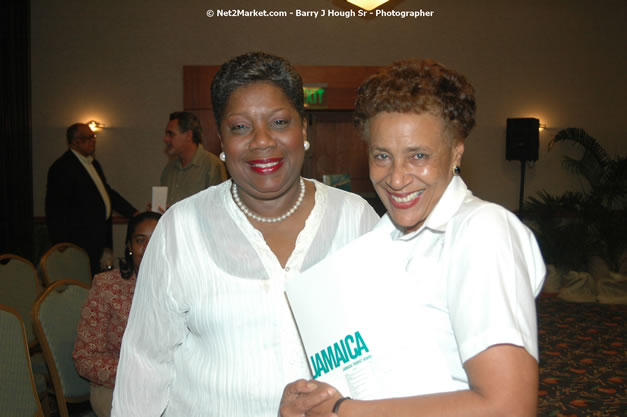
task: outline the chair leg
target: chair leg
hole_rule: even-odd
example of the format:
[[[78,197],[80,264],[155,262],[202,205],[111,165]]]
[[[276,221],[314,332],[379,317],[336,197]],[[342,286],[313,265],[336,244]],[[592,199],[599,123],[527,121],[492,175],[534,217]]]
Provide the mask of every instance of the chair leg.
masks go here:
[[[46,417],[52,417],[52,411],[51,406],[50,395],[46,392],[40,397],[40,401],[44,415]]]

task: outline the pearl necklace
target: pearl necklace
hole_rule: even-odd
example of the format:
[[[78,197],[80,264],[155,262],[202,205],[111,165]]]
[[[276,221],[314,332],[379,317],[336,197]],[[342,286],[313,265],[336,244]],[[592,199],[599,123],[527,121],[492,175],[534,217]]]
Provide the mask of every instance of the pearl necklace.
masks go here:
[[[300,193],[298,198],[295,204],[292,208],[282,215],[277,217],[262,217],[257,215],[249,210],[244,204],[241,200],[237,188],[237,184],[233,183],[231,190],[233,199],[236,204],[241,211],[246,215],[251,218],[257,221],[265,223],[273,223],[280,222],[284,220],[295,212],[303,202],[305,193],[305,183],[302,177],[300,179]]]

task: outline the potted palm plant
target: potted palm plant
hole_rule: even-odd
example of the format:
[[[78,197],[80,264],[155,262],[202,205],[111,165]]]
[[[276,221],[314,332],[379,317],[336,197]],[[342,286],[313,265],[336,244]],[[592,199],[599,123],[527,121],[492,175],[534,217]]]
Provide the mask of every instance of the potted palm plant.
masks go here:
[[[586,184],[584,189],[577,191],[570,191],[560,195],[552,195],[543,189],[535,196],[528,198],[524,205],[525,220],[535,232],[546,262],[555,266],[561,273],[586,270],[590,258],[600,258],[605,262],[610,271],[619,271],[624,260],[627,244],[627,158],[623,156],[611,157],[595,139],[581,128],[568,128],[558,132],[548,145],[549,151],[559,144],[564,142],[572,144],[581,153],[579,158],[564,156],[562,163],[564,168],[585,180]]]

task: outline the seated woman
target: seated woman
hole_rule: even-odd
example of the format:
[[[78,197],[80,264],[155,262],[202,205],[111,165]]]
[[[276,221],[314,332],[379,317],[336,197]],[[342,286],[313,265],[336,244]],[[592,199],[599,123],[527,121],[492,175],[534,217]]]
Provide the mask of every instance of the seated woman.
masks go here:
[[[147,245],[161,215],[153,212],[145,212],[137,215],[129,220],[126,237],[125,258],[120,260],[120,268],[105,272],[96,275],[81,313],[73,355],[76,368],[79,374],[90,381],[90,400],[92,408],[98,417],[110,416],[113,390],[123,334],[126,326],[135,288],[137,274]]]
[[[359,196],[300,177],[305,154],[308,147],[302,78],[285,59],[262,53],[250,53],[235,58],[221,66],[211,85],[212,103],[223,151],[220,155],[232,178],[179,202],[167,210],[157,228],[145,257],[123,342],[112,414],[119,417],[162,416],[276,417],[283,385],[295,379],[310,376],[306,358],[284,292],[284,282],[371,229],[379,219],[371,206]]]
[[[366,401],[352,400],[322,382],[301,380],[286,386],[280,412],[282,417],[311,416],[395,416],[535,416],[538,386],[538,348],[534,297],[539,293],[546,270],[533,234],[510,212],[498,205],[480,200],[471,193],[459,174],[466,139],[474,125],[475,103],[473,88],[463,76],[431,60],[408,60],[395,64],[369,79],[360,87],[356,103],[355,120],[368,145],[370,177],[378,195],[388,210],[375,229],[380,251],[393,246],[403,265],[389,265],[415,277],[422,291],[416,296],[424,315],[415,317],[416,323],[425,328],[424,339],[438,344],[431,353],[433,361],[442,358],[446,366],[438,369],[439,374],[417,374],[412,376],[423,388],[430,381],[449,381],[445,392],[415,392],[415,396]]]

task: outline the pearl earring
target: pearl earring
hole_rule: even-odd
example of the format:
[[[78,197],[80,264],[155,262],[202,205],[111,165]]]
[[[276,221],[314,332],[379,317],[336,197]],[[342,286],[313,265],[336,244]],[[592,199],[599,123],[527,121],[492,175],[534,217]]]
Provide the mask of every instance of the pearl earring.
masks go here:
[[[227,161],[226,160],[226,156],[224,152],[221,152],[219,155],[219,159],[223,162]]]
[[[304,147],[305,151],[309,150],[310,148],[310,142],[306,140],[304,142]]]
[[[133,255],[133,252],[131,251],[129,251],[129,255]]]

